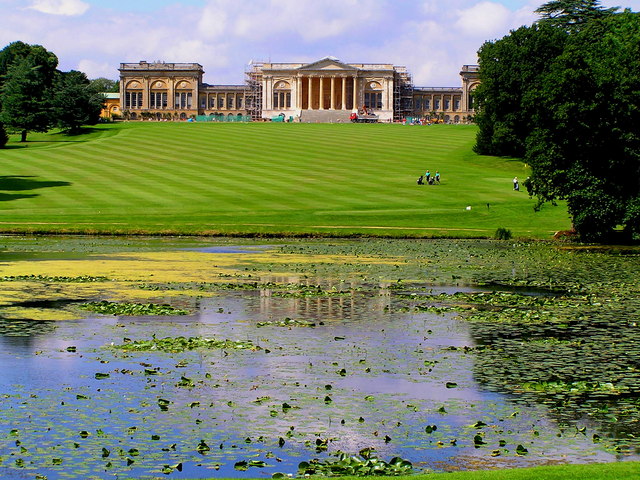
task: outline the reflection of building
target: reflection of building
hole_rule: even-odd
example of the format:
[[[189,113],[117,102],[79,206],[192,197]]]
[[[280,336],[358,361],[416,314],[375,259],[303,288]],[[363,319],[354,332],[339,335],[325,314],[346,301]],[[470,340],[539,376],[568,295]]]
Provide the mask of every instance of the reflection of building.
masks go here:
[[[221,86],[203,83],[203,67],[196,63],[169,63],[157,62],[121,63],[120,68],[120,103],[123,114],[128,118],[177,119],[204,117],[220,119],[248,115],[254,120],[269,119],[294,119],[304,122],[348,122],[351,113],[374,113],[380,121],[396,121],[415,116],[452,123],[467,123],[473,112],[470,94],[478,82],[478,70],[476,66],[464,66],[461,72],[463,87],[441,88],[413,87],[407,68],[388,64],[346,64],[331,56],[312,63],[252,63],[246,73],[246,84]]]

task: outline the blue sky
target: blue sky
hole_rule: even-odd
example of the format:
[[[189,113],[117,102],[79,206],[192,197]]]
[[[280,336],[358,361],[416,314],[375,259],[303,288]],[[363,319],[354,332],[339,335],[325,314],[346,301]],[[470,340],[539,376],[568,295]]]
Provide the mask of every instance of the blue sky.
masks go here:
[[[100,76],[117,79],[119,63],[160,60],[168,62],[198,62],[205,68],[205,82],[212,84],[242,84],[248,61],[311,62],[331,55],[347,63],[390,63],[407,66],[418,86],[456,86],[460,84],[459,71],[463,65],[477,63],[476,52],[484,41],[501,38],[511,30],[537,20],[534,10],[545,2],[537,0],[196,0],[0,0],[0,48],[15,40],[43,45],[58,56],[60,70],[78,69],[85,72],[91,79]],[[614,1],[602,0],[601,5],[640,10],[640,0],[627,0],[622,4]]]

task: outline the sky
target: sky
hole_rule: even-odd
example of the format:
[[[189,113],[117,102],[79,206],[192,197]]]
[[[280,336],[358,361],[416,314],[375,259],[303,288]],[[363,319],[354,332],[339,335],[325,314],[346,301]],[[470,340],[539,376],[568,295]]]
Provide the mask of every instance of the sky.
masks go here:
[[[439,87],[460,86],[459,72],[462,66],[477,63],[477,51],[484,42],[501,38],[522,25],[531,25],[538,17],[533,11],[545,2],[541,0],[0,0],[0,49],[14,41],[43,45],[58,56],[60,70],[81,70],[90,78],[104,77],[117,80],[119,64],[139,61],[194,62],[204,66],[204,82],[211,84],[242,84],[249,62],[312,62],[331,55],[346,63],[388,63],[407,67],[416,86]],[[602,7],[618,6],[636,11],[640,10],[640,0],[620,0],[626,3],[601,0]]]

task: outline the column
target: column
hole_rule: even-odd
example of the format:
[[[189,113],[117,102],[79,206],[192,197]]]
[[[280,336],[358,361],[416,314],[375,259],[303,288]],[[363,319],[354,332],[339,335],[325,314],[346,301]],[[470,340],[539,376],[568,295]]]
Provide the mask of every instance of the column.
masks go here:
[[[342,76],[344,77],[341,77],[342,87],[342,110],[346,110],[346,77]]]
[[[308,78],[307,76],[308,86],[308,109],[310,110],[314,109],[312,107],[312,89],[313,77],[309,76]]]
[[[335,93],[336,95],[335,80],[336,80],[335,76],[331,76],[331,89],[330,108],[331,110],[335,110],[336,105],[336,100]]]
[[[296,104],[294,108],[298,110],[302,109],[302,98],[303,100],[302,91],[302,78],[297,76],[296,81]]]
[[[353,79],[353,109],[356,110],[358,109],[357,92],[357,76],[354,76]]]
[[[173,79],[168,79],[167,84],[168,82],[168,100],[167,109],[175,109],[175,83]]]
[[[324,77],[320,75],[319,84],[319,109],[322,110],[324,109],[324,105],[323,90]]]
[[[146,77],[143,81],[142,96],[143,94],[142,105],[142,109],[147,110],[151,109],[150,108],[150,90],[151,88],[149,80]]]

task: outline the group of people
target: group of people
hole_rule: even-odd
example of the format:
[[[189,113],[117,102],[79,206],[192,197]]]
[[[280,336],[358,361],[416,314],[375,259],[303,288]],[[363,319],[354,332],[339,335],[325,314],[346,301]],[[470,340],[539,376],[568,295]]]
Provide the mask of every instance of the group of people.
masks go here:
[[[432,185],[435,183],[440,184],[440,176],[439,171],[435,171],[435,175],[431,175],[430,171],[428,169],[425,174],[420,176],[417,181],[418,186],[419,185],[426,185],[424,184]]]

